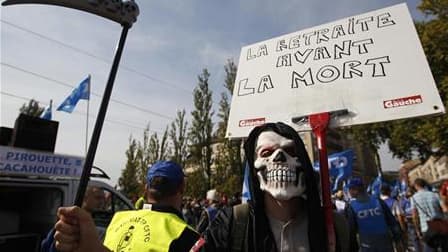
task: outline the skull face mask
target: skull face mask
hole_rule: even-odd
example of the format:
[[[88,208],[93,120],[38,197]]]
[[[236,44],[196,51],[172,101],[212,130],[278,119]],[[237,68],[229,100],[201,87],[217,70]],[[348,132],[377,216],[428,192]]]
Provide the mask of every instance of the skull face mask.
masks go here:
[[[304,174],[297,156],[294,141],[284,137],[272,131],[265,131],[259,135],[256,143],[254,167],[255,167],[257,176],[259,180],[261,190],[268,192],[276,199],[281,200],[287,200],[297,196],[302,196],[306,188],[304,178]]]

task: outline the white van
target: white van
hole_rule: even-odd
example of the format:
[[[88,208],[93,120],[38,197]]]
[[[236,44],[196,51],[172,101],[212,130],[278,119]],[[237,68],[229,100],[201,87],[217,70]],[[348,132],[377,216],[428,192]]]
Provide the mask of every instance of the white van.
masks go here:
[[[0,146],[0,251],[4,252],[13,251],[39,251],[41,241],[53,226],[57,219],[56,214],[58,207],[73,205],[78,186],[84,158],[29,150],[4,146]],[[118,191],[102,180],[109,177],[101,169],[93,167],[89,184],[101,188],[104,192],[106,203],[102,211],[93,214],[96,223],[99,228],[106,228],[115,212],[123,210],[134,209],[132,203]]]

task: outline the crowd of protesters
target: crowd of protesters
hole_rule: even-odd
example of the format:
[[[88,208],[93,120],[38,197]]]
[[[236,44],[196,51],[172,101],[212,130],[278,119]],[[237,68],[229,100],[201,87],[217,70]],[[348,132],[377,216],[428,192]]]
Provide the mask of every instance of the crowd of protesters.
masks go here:
[[[446,243],[437,245],[439,249],[430,246],[422,239],[427,231],[426,221],[434,215],[445,219],[448,215],[448,180],[441,184],[438,193],[423,179],[416,179],[406,191],[400,193],[392,192],[392,186],[386,183],[382,184],[379,196],[367,193],[365,184],[362,179],[356,177],[348,180],[345,192],[341,190],[335,193],[332,198],[335,211],[345,218],[349,225],[349,230],[353,235],[350,242],[350,248],[343,251],[392,251],[396,252],[413,251],[417,252],[446,251]],[[185,223],[199,235],[204,234],[220,211],[241,204],[241,192],[230,197],[213,189],[207,192],[204,198],[196,198],[188,196],[182,196],[180,213]],[[144,196],[134,201],[137,209],[142,209],[147,203]],[[423,208],[427,209],[431,216],[427,216]]]
[[[55,226],[54,247],[61,251],[162,251],[292,251],[328,251],[324,211],[320,197],[316,173],[312,166],[303,143],[296,131],[288,125],[281,123],[268,123],[253,129],[244,145],[245,153],[247,157],[250,199],[247,204],[241,204],[240,194],[229,198],[214,190],[208,191],[203,200],[184,196],[186,183],[182,167],[172,161],[159,161],[149,167],[144,196],[135,203],[138,210],[117,212],[108,227],[103,241],[99,236],[92,218],[86,210],[78,207],[61,207],[58,211],[59,219]],[[335,251],[360,252],[448,251],[446,234],[434,243],[426,239],[429,229],[426,221],[435,218],[443,218],[447,208],[447,183],[443,184],[439,193],[433,193],[424,179],[416,179],[405,194],[392,194],[388,185],[383,184],[380,196],[367,193],[365,181],[355,176],[348,181],[347,192],[335,195],[334,227],[335,241],[332,245]]]
[[[181,211],[183,218],[188,225],[195,228],[198,232],[202,233],[208,226],[210,222],[222,208],[231,207],[235,205],[241,204],[242,200],[241,197],[241,193],[236,193],[229,198],[226,194],[218,192],[216,189],[213,189],[208,191],[205,197],[200,198],[185,196],[182,199]],[[145,203],[145,197],[143,196],[134,201],[135,209],[142,209]]]
[[[379,195],[371,195],[366,192],[366,188],[362,180],[358,178],[352,178],[347,185],[348,190],[345,194],[342,190],[335,193],[332,198],[336,212],[343,215],[351,225],[350,229],[356,234],[357,245],[352,251],[411,251],[420,252],[447,251],[447,244],[437,244],[439,250],[428,245],[423,238],[424,234],[427,230],[426,223],[433,216],[443,218],[448,218],[448,180],[441,184],[438,191],[421,178],[416,179],[409,188],[402,192],[393,191],[392,186],[387,183],[382,183]],[[216,190],[212,190],[207,193],[206,197],[201,199],[189,197],[183,197],[182,213],[186,222],[200,233],[204,232],[220,210],[241,203],[241,194],[235,194],[230,199],[224,194],[219,194]],[[370,208],[376,209],[376,201],[382,212],[381,214],[367,221],[367,227],[363,227],[366,220],[359,220],[359,212]],[[421,203],[431,212],[431,216],[427,216],[418,204],[422,201],[421,194],[428,198],[430,203]],[[356,200],[360,201],[361,197],[366,197],[365,207],[357,205]]]
[[[381,184],[380,194],[376,195],[367,192],[365,184],[361,178],[355,177],[348,180],[345,191],[340,190],[333,195],[333,203],[335,211],[347,221],[351,235],[348,248],[342,251],[359,251],[363,252],[378,251],[384,252],[389,251],[399,252],[412,251],[419,252],[448,251],[446,241],[436,245],[425,242],[424,235],[429,230],[425,222],[433,217],[447,218],[448,214],[448,180],[441,184],[437,192],[423,179],[417,179],[403,192],[392,191],[393,187],[386,183]],[[196,232],[195,239],[204,235],[213,221],[220,212],[242,203],[241,192],[230,197],[213,189],[208,191],[204,198],[196,198],[182,195],[179,214],[192,231]],[[135,201],[136,209],[143,209],[147,202],[146,195]],[[54,248],[48,249],[42,251],[55,251]]]
[[[341,190],[337,192],[332,197],[335,211],[343,212],[349,220],[352,229],[356,231],[360,247],[360,251],[412,251],[419,252],[448,251],[448,238],[445,234],[435,241],[429,241],[424,237],[429,231],[427,221],[435,218],[444,219],[448,218],[448,180],[441,183],[438,189],[431,186],[428,182],[421,178],[415,179],[407,189],[401,192],[393,190],[392,186],[387,183],[381,185],[380,195],[368,194],[362,181],[358,177],[348,181],[345,192]]]
[[[224,194],[219,195],[220,193],[215,190],[210,190],[208,194],[205,198],[200,199],[189,197],[184,197],[182,207],[182,212],[184,219],[190,226],[195,227],[198,232],[202,233],[209,225],[211,221],[215,218],[218,211],[224,208],[233,206],[241,203],[241,196],[238,192],[230,198]]]

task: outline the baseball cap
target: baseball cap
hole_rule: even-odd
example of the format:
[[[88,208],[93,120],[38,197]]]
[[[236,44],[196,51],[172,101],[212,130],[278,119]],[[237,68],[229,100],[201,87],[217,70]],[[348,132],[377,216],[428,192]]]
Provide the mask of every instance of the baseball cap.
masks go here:
[[[349,189],[355,187],[361,187],[363,186],[363,182],[361,178],[357,177],[353,177],[355,178],[350,179],[348,182],[347,186]]]
[[[185,175],[184,174],[182,169],[181,166],[176,163],[172,161],[158,161],[151,166],[149,167],[146,179],[147,179],[147,184],[149,185],[154,178],[157,177],[163,177],[167,178],[170,184],[174,186],[176,186],[180,184],[183,180]]]

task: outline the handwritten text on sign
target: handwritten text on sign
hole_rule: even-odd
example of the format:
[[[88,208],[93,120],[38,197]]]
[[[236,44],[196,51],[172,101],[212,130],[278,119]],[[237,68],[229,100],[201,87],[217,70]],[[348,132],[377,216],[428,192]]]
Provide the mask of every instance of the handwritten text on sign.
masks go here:
[[[348,39],[330,46],[321,43],[336,39],[352,34],[363,32],[367,32],[373,28],[380,29],[395,24],[388,12],[377,16],[372,16],[365,18],[350,18],[345,26],[341,24],[335,25],[329,28],[325,28],[301,34],[285,39],[281,39],[277,41],[276,52],[285,52],[277,57],[276,67],[290,67],[294,64],[305,64],[309,61],[317,61],[327,59],[342,60],[345,58],[349,58],[353,55],[361,55],[369,53],[369,48],[374,46],[374,39],[370,38],[359,40],[352,40]],[[385,64],[391,63],[388,55],[374,57],[368,58],[363,61],[355,60],[348,60],[343,62],[341,69],[334,65],[324,65],[317,69],[313,69],[309,67],[303,72],[292,71],[291,76],[291,88],[298,88],[301,83],[307,86],[313,85],[317,82],[324,83],[329,83],[334,81],[339,78],[350,79],[356,76],[362,77],[365,74],[369,74],[373,77],[381,77],[386,75],[385,70]],[[261,76],[258,87],[248,87],[248,79],[240,80],[238,84],[238,96],[261,93],[274,87],[271,77],[268,73],[266,76]],[[268,55],[268,48],[266,44],[262,44],[255,48],[247,48],[247,61],[252,60],[256,60],[261,57]],[[305,46],[317,46],[313,48],[300,48],[302,43]]]
[[[271,122],[280,121],[291,123],[291,119],[316,113],[327,112],[344,109],[349,111],[349,115],[342,119],[333,121],[333,126],[343,126],[404,118],[445,112],[439,96],[412,21],[405,3],[394,6],[282,36],[248,46],[242,48],[234,90],[227,133],[228,137],[245,137],[256,124],[247,122]],[[309,125],[296,126],[299,130],[308,129]],[[418,102],[414,101],[417,96]]]

